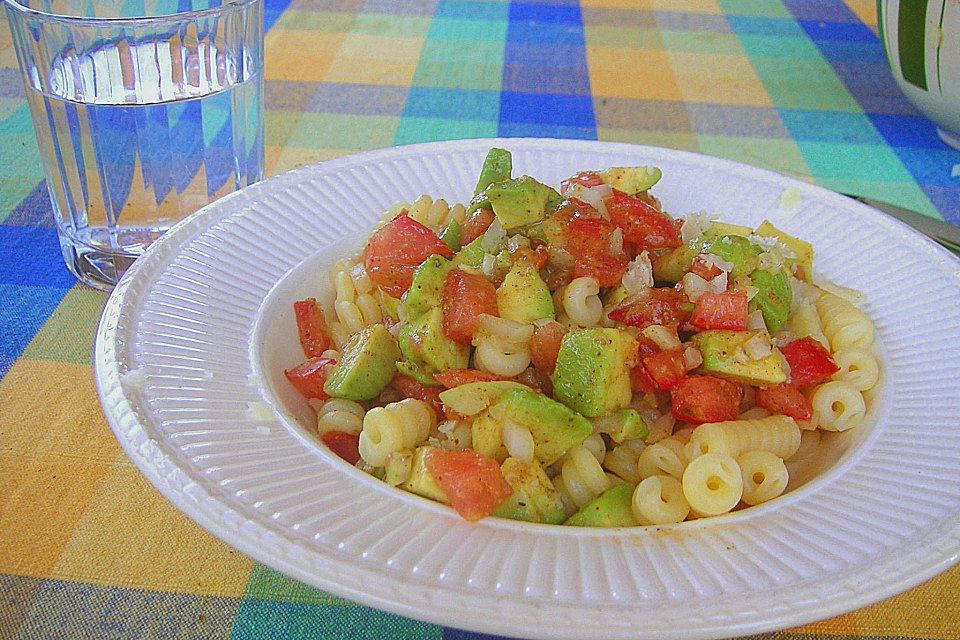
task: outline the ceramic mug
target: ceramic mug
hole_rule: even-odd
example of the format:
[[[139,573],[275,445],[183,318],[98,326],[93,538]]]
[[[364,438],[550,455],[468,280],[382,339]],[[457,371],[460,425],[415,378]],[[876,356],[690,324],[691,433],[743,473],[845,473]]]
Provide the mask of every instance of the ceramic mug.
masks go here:
[[[936,124],[939,135],[948,144],[960,150],[960,2],[952,0],[878,0],[878,27],[892,73],[904,94],[921,112]]]

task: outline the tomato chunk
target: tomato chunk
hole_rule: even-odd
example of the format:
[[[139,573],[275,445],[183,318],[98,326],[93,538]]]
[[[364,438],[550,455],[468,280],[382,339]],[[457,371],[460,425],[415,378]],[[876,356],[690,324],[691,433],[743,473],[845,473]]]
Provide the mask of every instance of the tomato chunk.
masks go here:
[[[568,223],[566,229],[566,248],[575,258],[573,273],[574,277],[593,277],[597,279],[600,286],[605,288],[617,286],[626,271],[629,260],[622,247],[614,247],[611,237],[616,228],[610,223],[602,218],[573,217]]]
[[[594,171],[582,171],[560,182],[560,190],[561,194],[565,194],[569,191],[571,186],[575,184],[581,185],[588,188],[602,185],[603,181],[598,172]]]
[[[563,337],[566,333],[565,327],[557,322],[551,322],[535,328],[529,344],[531,360],[537,371],[543,375],[548,376],[554,372]]]
[[[294,311],[301,345],[305,355],[309,358],[319,357],[329,348],[331,341],[322,309],[314,298],[294,302]]]
[[[659,390],[669,390],[684,380],[686,376],[686,369],[682,349],[663,351],[644,357],[642,361],[645,369]]]
[[[756,400],[758,405],[774,414],[786,415],[797,420],[809,420],[812,416],[812,406],[810,401],[798,388],[785,383],[769,388],[762,388],[758,390]]]
[[[492,210],[482,208],[475,211],[467,217],[462,227],[461,234],[461,245],[465,246],[477,238],[484,234],[495,219],[495,215]]]
[[[449,369],[432,375],[435,379],[446,388],[452,388],[466,384],[477,382],[502,381],[510,379],[508,378],[484,371],[469,369]]]
[[[817,341],[811,337],[807,336],[790,342],[782,346],[780,350],[790,367],[790,373],[791,383],[798,388],[802,389],[822,382],[837,372],[839,368],[831,356],[829,351]]]
[[[480,314],[498,315],[496,288],[487,278],[479,274],[468,273],[454,268],[446,277],[442,294],[442,325],[444,333],[454,341],[464,344],[469,344],[477,330]]]
[[[433,231],[411,218],[404,212],[376,231],[371,237],[364,251],[364,265],[373,283],[389,295],[399,298],[411,285],[414,270],[431,255],[438,254],[445,257],[452,257],[453,251],[445,245]]]
[[[604,201],[612,223],[623,231],[623,237],[625,241],[637,244],[642,249],[657,249],[678,247],[682,244],[679,229],[679,223],[666,214],[656,208],[647,200],[631,196],[614,189],[613,194]]]
[[[702,254],[698,254],[693,261],[690,267],[689,271],[699,276],[705,280],[710,281],[715,277],[720,275],[722,271],[719,267],[712,263],[707,263]]]
[[[449,451],[437,449],[430,451],[425,460],[427,469],[450,499],[452,507],[467,521],[476,521],[490,514],[497,505],[512,494],[512,488],[505,480],[498,464],[493,460],[484,457],[472,449]]]
[[[324,444],[340,457],[352,465],[354,465],[360,460],[359,445],[359,434],[352,434],[341,431],[330,431],[323,434],[321,438]]]
[[[329,371],[328,365],[334,365],[336,361],[329,358],[314,357],[295,367],[284,372],[286,377],[301,394],[307,398],[324,399],[329,397],[323,390]]]
[[[737,418],[741,401],[743,397],[743,389],[736,383],[711,376],[697,375],[688,377],[671,390],[672,414],[679,420],[696,424],[732,420]]]
[[[653,341],[641,334],[636,337],[638,344],[637,364],[631,370],[630,376],[632,392],[653,393],[659,390],[657,385],[644,366],[643,360],[648,356],[656,353],[660,350]]]
[[[704,330],[720,329],[733,330],[747,330],[748,302],[746,292],[731,290],[722,293],[703,292],[697,300],[690,321],[694,327]]]
[[[442,403],[439,396],[443,388],[435,386],[428,386],[423,384],[411,377],[398,373],[392,379],[390,385],[408,397],[428,402],[438,414],[442,412]]]
[[[686,297],[674,288],[651,288],[639,297],[626,298],[621,304],[609,312],[608,317],[616,322],[642,329],[648,326],[656,324],[675,328],[687,320],[689,313],[685,308]]]

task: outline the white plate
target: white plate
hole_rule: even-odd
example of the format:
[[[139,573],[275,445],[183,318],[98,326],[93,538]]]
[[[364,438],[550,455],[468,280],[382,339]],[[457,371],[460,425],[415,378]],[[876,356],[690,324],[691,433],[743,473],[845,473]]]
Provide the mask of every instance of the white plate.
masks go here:
[[[108,419],[124,449],[154,485],[190,518],[248,555],[309,584],[370,606],[449,626],[529,638],[711,638],[754,633],[802,624],[865,606],[922,582],[956,563],[960,547],[960,262],[903,225],[844,197],[763,170],[684,152],[611,143],[508,139],[447,142],[380,150],[307,167],[267,181],[216,202],[177,226],[136,263],[107,303],[97,336],[95,359],[97,387]],[[335,458],[313,440],[301,405],[276,382],[281,364],[297,358],[288,302],[302,293],[325,291],[325,264],[347,249],[342,241],[331,253],[317,250],[349,235],[353,245],[390,204],[426,193],[458,202],[470,196],[484,153],[495,144],[513,151],[515,174],[526,173],[552,184],[578,170],[629,164],[656,164],[665,175],[654,191],[675,216],[704,209],[732,222],[757,223],[765,217],[815,244],[817,268],[834,281],[866,292],[866,311],[876,322],[886,376],[869,424],[834,443],[825,473],[767,506],[674,527],[596,530],[540,526],[494,519],[468,524],[447,508],[392,489]],[[777,210],[786,187],[798,188],[803,199],[792,213]]]

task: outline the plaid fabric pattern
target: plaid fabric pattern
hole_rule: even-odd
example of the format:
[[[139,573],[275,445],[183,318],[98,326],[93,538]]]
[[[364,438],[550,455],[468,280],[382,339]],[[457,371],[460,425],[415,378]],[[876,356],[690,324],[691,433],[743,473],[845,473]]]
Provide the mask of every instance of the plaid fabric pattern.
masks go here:
[[[960,153],[939,142],[933,126],[903,98],[886,67],[872,0],[525,0],[267,0],[265,123],[267,174],[365,149],[422,141],[487,136],[541,136],[611,140],[682,148],[762,166],[836,189],[884,199],[960,224]],[[63,265],[9,32],[0,25],[0,298],[0,478],[0,639],[69,637],[204,638],[396,638],[477,640],[488,636],[430,625],[370,609],[306,587],[248,559],[196,527],[152,489],[122,453],[105,423],[93,387],[90,346],[105,296],[76,283]],[[960,566],[890,601],[816,624],[763,637],[767,638],[960,638]]]

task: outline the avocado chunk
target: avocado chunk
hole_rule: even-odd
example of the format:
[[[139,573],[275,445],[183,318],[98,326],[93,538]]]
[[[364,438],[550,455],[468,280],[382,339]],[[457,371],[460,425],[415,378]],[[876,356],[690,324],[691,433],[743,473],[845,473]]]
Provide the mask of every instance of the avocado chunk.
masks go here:
[[[507,230],[539,222],[563,200],[560,194],[550,187],[528,176],[492,183],[474,198],[471,205],[471,211],[486,205],[493,209],[503,228]]]
[[[421,365],[404,360],[398,360],[395,364],[399,374],[407,376],[426,386],[442,386],[436,380],[431,373],[425,371]]]
[[[738,235],[724,235],[705,242],[701,252],[712,254],[728,262],[732,263],[733,267],[729,274],[732,279],[739,276],[748,274],[756,268],[757,257],[763,251],[746,238]]]
[[[414,272],[410,288],[404,295],[404,302],[406,306],[407,316],[410,320],[415,320],[431,309],[440,305],[445,280],[454,265],[450,260],[436,254],[431,256],[418,266]]]
[[[413,455],[411,451],[407,450],[401,450],[389,454],[384,465],[384,481],[391,486],[397,486],[408,480],[411,476]]]
[[[447,407],[461,416],[472,416],[480,413],[498,401],[500,397],[509,391],[516,389],[530,389],[521,383],[510,381],[491,381],[464,384],[439,393],[440,401]]]
[[[475,418],[471,424],[471,447],[482,456],[501,462],[505,460],[509,454],[502,442],[502,427],[500,422],[492,418],[488,413],[484,412]]]
[[[404,358],[411,363],[418,366],[424,373],[429,374],[450,369],[463,369],[469,366],[470,346],[457,343],[446,336],[442,327],[442,310],[440,306],[436,306],[403,327],[399,335],[399,348]]]
[[[675,284],[680,282],[689,269],[696,256],[700,253],[703,243],[703,239],[697,239],[675,248],[655,259],[652,264],[655,282]]]
[[[632,512],[632,498],[635,487],[629,484],[617,484],[589,502],[562,524],[570,526],[593,527],[624,527],[639,526]]]
[[[750,311],[760,310],[767,328],[770,333],[778,331],[788,318],[792,304],[793,294],[789,276],[783,270],[772,274],[770,271],[757,269],[750,274],[752,283],[758,290],[757,294],[750,300]]]
[[[483,162],[477,184],[474,191],[474,195],[479,194],[490,185],[497,182],[501,182],[510,179],[512,171],[512,156],[509,151],[504,149],[493,147],[488,152]]]
[[[535,320],[554,317],[554,305],[550,290],[539,274],[535,266],[526,260],[518,260],[513,264],[496,293],[498,309],[501,317],[521,323],[527,324]]]
[[[786,381],[787,377],[782,365],[782,357],[771,344],[771,355],[753,361],[744,352],[744,343],[758,336],[769,345],[771,340],[766,333],[758,330],[745,331],[711,330],[696,334],[693,338],[703,357],[702,371],[738,383],[761,386],[773,386]]]
[[[750,227],[714,221],[708,229],[703,234],[708,237],[735,236],[749,237],[753,233],[753,229]]]
[[[440,240],[454,252],[459,251],[461,247],[462,229],[460,222],[456,219],[451,219],[446,226],[440,236]]]
[[[354,336],[345,348],[341,358],[324,384],[324,390],[329,396],[359,401],[368,400],[377,396],[389,383],[396,372],[395,361],[400,358],[400,352],[395,337],[381,324],[376,324],[363,329]]]
[[[615,443],[620,444],[627,440],[645,438],[649,433],[649,427],[637,411],[633,409],[621,409],[600,418],[594,422],[595,430],[608,434]]]
[[[496,403],[490,407],[490,416],[501,424],[510,421],[529,430],[534,441],[534,457],[547,466],[557,460],[571,447],[580,443],[593,432],[592,425],[582,416],[560,403],[527,387],[519,389],[513,389],[504,393]]]
[[[635,166],[631,167],[613,167],[599,172],[599,176],[604,183],[619,191],[631,195],[648,190],[661,179],[662,173],[659,168],[652,166]]]
[[[537,460],[527,462],[512,457],[506,459],[501,466],[501,471],[505,479],[513,490],[512,494],[493,511],[493,515],[503,518],[549,524],[559,524],[564,521],[565,513],[561,498],[550,480]]]
[[[422,446],[415,449],[411,465],[411,471],[408,479],[399,485],[400,489],[449,505],[450,500],[439,484],[429,471],[426,464],[426,458],[437,448],[430,446]]]
[[[812,273],[813,249],[811,244],[795,237],[782,231],[766,220],[756,229],[756,234],[760,236],[771,237],[775,237],[794,253],[796,257],[797,264],[802,270],[802,279],[808,281],[810,280]]]
[[[638,346],[637,341],[626,332],[611,328],[591,328],[569,331],[562,340],[553,377],[554,396],[569,407],[588,417],[596,417],[626,407],[631,399],[630,370],[635,363]]]
[[[452,259],[452,263],[458,267],[462,265],[466,267],[477,269],[481,267],[485,253],[482,244],[482,240],[483,236],[481,235],[459,250]]]

